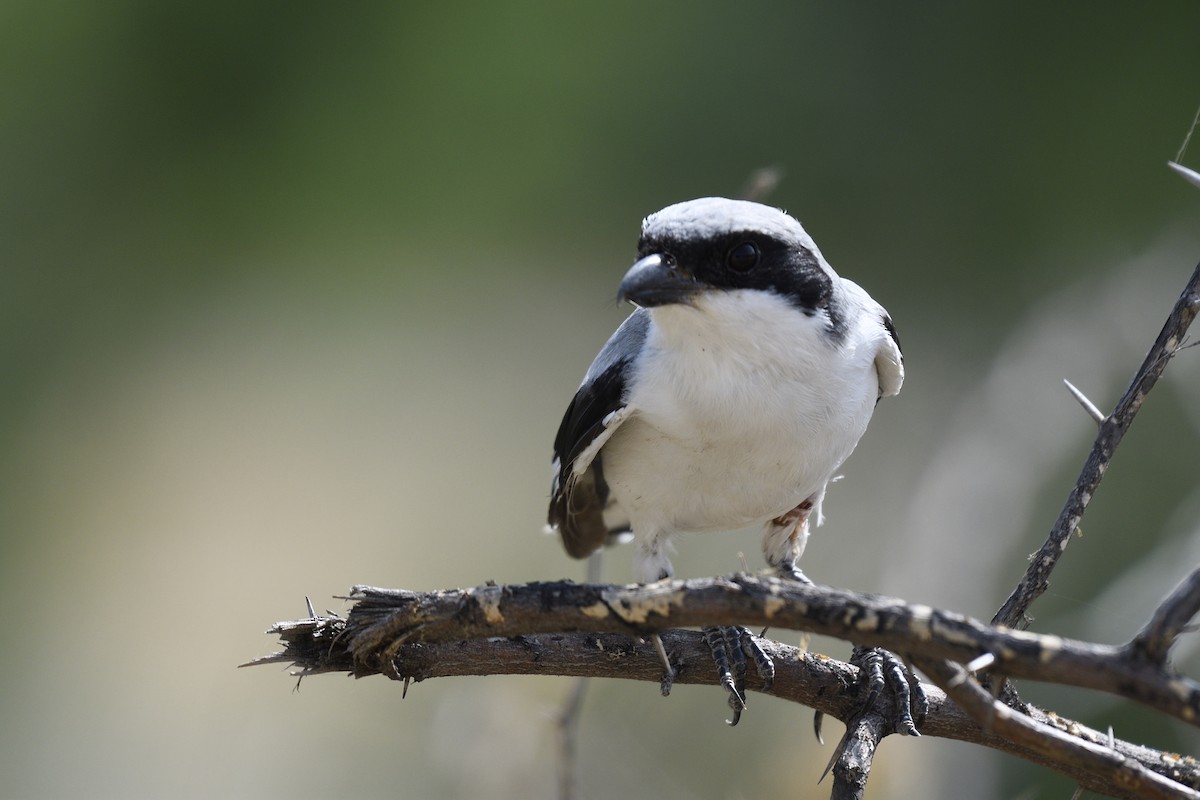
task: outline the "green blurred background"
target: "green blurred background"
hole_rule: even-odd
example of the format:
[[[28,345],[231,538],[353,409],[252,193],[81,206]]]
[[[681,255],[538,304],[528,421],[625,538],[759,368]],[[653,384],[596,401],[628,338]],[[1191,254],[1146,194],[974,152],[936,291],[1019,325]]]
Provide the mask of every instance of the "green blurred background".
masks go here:
[[[0,592],[10,623],[0,658],[0,797],[552,797],[555,780],[553,721],[568,681],[503,677],[429,681],[408,692],[385,680],[292,679],[280,668],[233,669],[275,646],[261,631],[274,620],[303,616],[306,593],[323,609],[355,582],[425,589],[583,576],[541,529],[556,422],[591,357],[625,312],[611,301],[645,214],[691,196],[737,193],[754,168],[780,166],[786,177],[771,199],[801,217],[833,265],[890,308],[907,350],[909,384],[887,403],[826,503],[829,520],[810,543],[804,568],[820,582],[904,597],[990,618],[1054,518],[1095,431],[1060,385],[1064,376],[1111,408],[1200,254],[1200,193],[1167,171],[1200,102],[1200,4],[1182,0],[1149,4],[760,3],[734,10],[722,3],[0,3]],[[1120,643],[1200,557],[1200,349],[1177,357],[1122,449],[1048,595],[1035,606],[1036,630]],[[649,684],[593,683],[580,735],[584,798],[826,797],[815,781],[830,751],[812,741],[808,711],[760,697],[733,731],[718,688],[681,687],[666,701]],[[1070,783],[1016,760],[929,738],[885,743],[872,780],[872,797],[1069,797]],[[1026,696],[1128,739],[1195,754],[1196,732],[1110,698],[1025,684]],[[685,540],[675,564],[683,576],[762,566],[754,534]],[[607,578],[629,579],[628,551],[607,559]],[[1186,641],[1176,658],[1196,672],[1194,646]],[[844,658],[844,644],[815,644]]]

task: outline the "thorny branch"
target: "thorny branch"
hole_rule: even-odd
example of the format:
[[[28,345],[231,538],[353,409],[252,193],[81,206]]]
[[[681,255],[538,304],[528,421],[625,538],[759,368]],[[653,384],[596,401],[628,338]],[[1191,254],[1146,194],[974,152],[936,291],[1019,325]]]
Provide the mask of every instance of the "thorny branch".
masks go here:
[[[1024,627],[1028,607],[1049,587],[1049,576],[1070,541],[1118,446],[1149,393],[1184,340],[1188,328],[1200,310],[1200,264],[1193,273],[1131,383],[1112,412],[1099,422],[1099,431],[1082,471],[1046,541],[1031,558],[1028,568],[1018,585],[993,618],[992,622],[1010,627]]]
[[[1184,579],[1156,610],[1148,623],[1127,646],[1131,652],[1158,664],[1165,664],[1169,649],[1180,635],[1188,630],[1188,624],[1200,610],[1200,569],[1197,569]]]
[[[645,585],[611,586],[557,582],[426,592],[357,587],[351,592],[355,605],[335,636],[321,638],[329,647],[310,654],[301,649],[318,643],[292,638],[292,629],[309,621],[279,623],[272,631],[284,638],[286,649],[267,659],[296,663],[305,674],[345,670],[357,675],[388,674],[391,653],[408,642],[438,642],[556,632],[623,632],[642,635],[675,627],[727,625],[768,626],[831,636],[904,654],[916,654],[966,663],[986,653],[994,657],[993,671],[1008,676],[1088,688],[1127,697],[1194,725],[1200,725],[1200,684],[1149,660],[1130,658],[1126,647],[1096,644],[990,626],[965,616],[891,598],[746,574],[727,577],[659,582]]]
[[[1173,798],[1183,796],[1200,796],[1194,791],[1184,794],[1177,776],[1166,776],[1144,763],[1119,751],[1111,741],[1102,743],[1079,735],[1072,722],[1066,731],[1051,722],[1051,718],[1036,708],[1023,714],[996,700],[960,666],[949,661],[917,659],[918,666],[984,729],[1000,735],[1004,740],[1056,763],[1069,763],[1078,770],[1074,776],[1083,788],[1110,794],[1119,794],[1141,798]],[[1105,775],[1105,785],[1098,787],[1089,783],[1088,776]],[[1171,757],[1159,754],[1164,761]]]
[[[652,646],[636,638],[659,630],[679,668],[678,682],[712,684],[711,664],[701,634],[667,628],[721,624],[761,625],[824,634],[890,649],[927,663],[971,661],[984,652],[994,655],[994,669],[1003,674],[1087,687],[1132,698],[1197,725],[1200,720],[1200,684],[1171,672],[1165,665],[1134,656],[1130,647],[1112,647],[993,627],[960,615],[887,598],[739,573],[729,578],[663,582],[623,587],[556,582],[432,592],[355,588],[349,615],[278,623],[271,631],[282,637],[284,650],[251,663],[293,662],[301,676],[339,670],[360,677],[379,673],[400,681],[464,674],[547,674],[659,681],[661,668]],[[1184,784],[1172,797],[1200,797],[1183,787],[1200,788],[1200,764],[1126,743],[1113,743],[1119,756],[1100,772],[1079,769],[1068,747],[1043,752],[1001,730],[971,722],[931,686],[931,709],[922,733],[974,741],[1051,767],[1096,790],[1126,796],[1116,778],[1130,758],[1145,769]],[[800,702],[844,721],[854,718],[861,702],[855,667],[762,640],[778,667],[773,695]],[[761,692],[762,685],[751,675],[748,688]],[[1093,731],[1092,742],[1105,740]]]

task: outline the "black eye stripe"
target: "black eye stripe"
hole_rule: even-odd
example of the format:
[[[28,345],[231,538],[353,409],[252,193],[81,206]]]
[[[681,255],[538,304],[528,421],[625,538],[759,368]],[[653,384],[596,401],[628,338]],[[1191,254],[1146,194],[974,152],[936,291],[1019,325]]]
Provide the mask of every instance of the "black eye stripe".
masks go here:
[[[757,245],[749,241],[743,241],[730,249],[726,257],[726,262],[729,268],[737,272],[747,272],[754,268],[759,262],[761,254]]]

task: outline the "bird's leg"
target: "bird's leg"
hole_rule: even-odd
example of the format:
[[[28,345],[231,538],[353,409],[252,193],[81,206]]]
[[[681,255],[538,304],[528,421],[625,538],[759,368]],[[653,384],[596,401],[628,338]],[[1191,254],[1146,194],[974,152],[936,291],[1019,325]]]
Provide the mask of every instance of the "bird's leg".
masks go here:
[[[809,517],[820,497],[814,496],[806,499],[789,511],[767,523],[763,540],[763,550],[766,561],[780,577],[808,584],[813,582],[796,566],[806,544],[809,533]]]
[[[721,685],[729,692],[729,704],[733,710],[733,717],[727,722],[736,726],[745,707],[745,680],[748,659],[753,661],[765,691],[769,691],[773,684],[775,672],[773,661],[749,630],[739,626],[704,628],[705,639],[711,651]],[[808,536],[808,519],[820,496],[815,496],[807,499],[791,510],[768,523],[763,544],[764,553],[768,562],[781,577],[806,583],[812,583],[796,565]]]
[[[895,700],[893,723],[896,731],[905,735],[919,735],[917,728],[923,720],[929,704],[919,681],[901,659],[891,652],[878,648],[856,647],[850,661],[860,668],[860,678],[866,689],[865,709],[875,703],[885,689],[889,689]],[[788,512],[768,523],[763,544],[764,553],[768,562],[780,576],[808,584],[813,582],[795,565],[808,538],[808,522],[813,509],[819,507],[820,497],[816,495],[807,499]],[[821,716],[819,711],[814,721],[819,739]]]
[[[670,579],[673,575],[673,568],[666,554],[669,536],[655,531],[646,535],[637,545],[634,560],[634,577],[639,583],[648,584]],[[660,635],[655,633],[649,637],[663,666],[664,670],[660,685],[662,696],[668,696],[672,688],[676,673],[671,663]]]

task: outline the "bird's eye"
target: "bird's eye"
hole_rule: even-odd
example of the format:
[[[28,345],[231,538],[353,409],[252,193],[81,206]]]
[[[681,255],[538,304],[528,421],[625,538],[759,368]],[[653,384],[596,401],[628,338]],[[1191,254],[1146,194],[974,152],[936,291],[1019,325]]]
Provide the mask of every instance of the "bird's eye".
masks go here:
[[[746,241],[735,246],[728,252],[726,260],[729,268],[737,272],[748,272],[758,264],[760,257],[759,248],[752,242]]]

